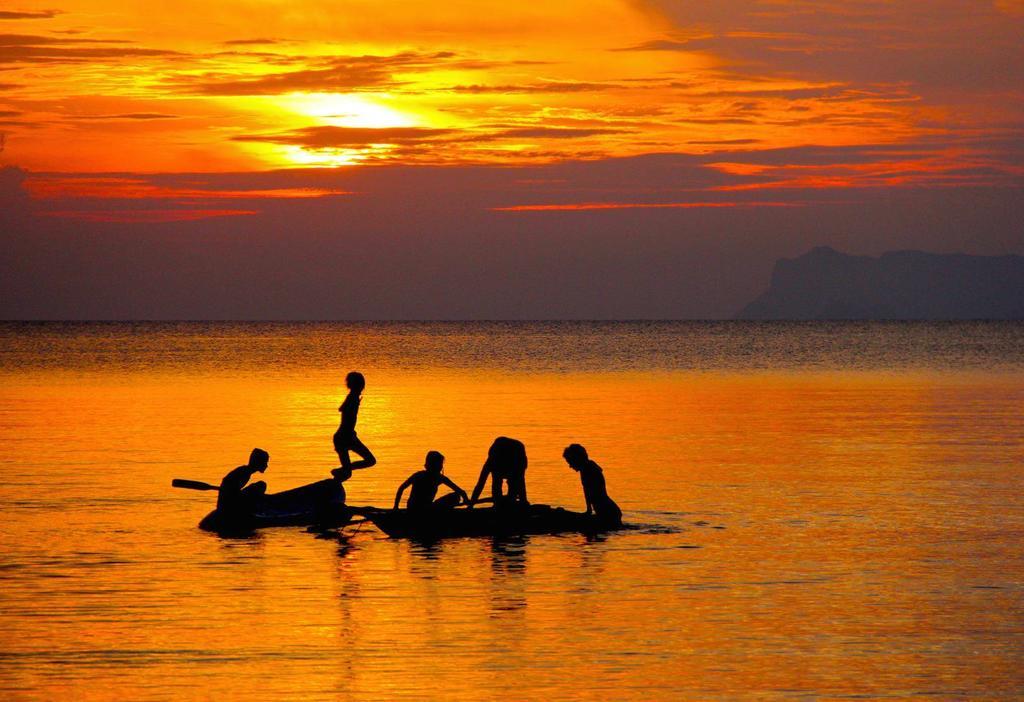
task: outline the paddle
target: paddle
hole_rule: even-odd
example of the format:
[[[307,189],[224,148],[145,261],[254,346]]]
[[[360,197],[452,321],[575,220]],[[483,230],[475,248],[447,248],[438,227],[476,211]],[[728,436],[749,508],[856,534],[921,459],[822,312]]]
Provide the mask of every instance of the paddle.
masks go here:
[[[172,480],[172,487],[203,491],[214,490],[214,491],[219,490],[219,487],[205,482],[185,479],[176,478]]]

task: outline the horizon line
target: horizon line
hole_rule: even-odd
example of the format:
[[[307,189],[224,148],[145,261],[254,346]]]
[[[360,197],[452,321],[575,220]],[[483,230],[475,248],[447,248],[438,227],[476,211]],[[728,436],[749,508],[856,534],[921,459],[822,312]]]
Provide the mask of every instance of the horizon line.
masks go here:
[[[632,318],[422,318],[308,319],[203,318],[71,319],[0,319],[0,324],[365,324],[369,323],[402,324],[416,323],[421,324],[510,323],[524,324],[547,323],[691,323],[773,323],[778,322],[801,323],[873,322],[902,323],[914,322],[919,323],[1010,322],[1019,323],[1024,322],[1024,318],[1005,318],[989,317],[967,318],[837,318],[815,319],[785,318],[761,319],[745,319],[733,317],[677,318],[636,317]]]

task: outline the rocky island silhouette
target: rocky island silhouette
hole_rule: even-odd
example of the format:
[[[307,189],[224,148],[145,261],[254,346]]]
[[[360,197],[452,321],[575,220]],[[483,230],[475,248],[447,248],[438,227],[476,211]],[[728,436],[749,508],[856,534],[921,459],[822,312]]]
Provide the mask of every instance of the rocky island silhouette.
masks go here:
[[[877,257],[848,255],[827,247],[818,247],[799,257],[779,259],[775,265],[769,288],[739,312],[735,318],[745,320],[860,320],[864,319],[941,320],[1024,319],[1024,257],[1015,255],[983,256],[960,254],[938,254],[919,251],[894,251]]]

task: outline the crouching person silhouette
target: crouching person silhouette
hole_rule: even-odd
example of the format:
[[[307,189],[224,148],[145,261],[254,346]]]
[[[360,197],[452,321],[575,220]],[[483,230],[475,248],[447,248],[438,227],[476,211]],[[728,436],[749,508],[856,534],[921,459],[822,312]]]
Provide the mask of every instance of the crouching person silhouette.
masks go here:
[[[429,451],[426,456],[424,469],[413,474],[401,484],[395,496],[394,509],[399,508],[403,492],[411,486],[411,491],[406,506],[410,512],[427,513],[432,511],[449,509],[468,499],[466,492],[443,474],[444,456],[438,451]],[[438,489],[442,483],[454,491],[435,500]]]
[[[268,466],[269,454],[261,448],[253,448],[247,464],[231,470],[221,481],[217,501],[217,511],[228,518],[240,518],[248,516],[255,512],[266,493],[267,485],[263,480],[247,485],[256,472],[264,473]]]
[[[469,502],[470,508],[477,502],[489,477],[491,479],[492,496],[495,507],[512,506],[527,507],[528,503],[525,481],[525,473],[527,466],[527,458],[524,444],[520,441],[506,437],[498,437],[492,444]],[[503,487],[507,487],[507,491],[503,491]]]

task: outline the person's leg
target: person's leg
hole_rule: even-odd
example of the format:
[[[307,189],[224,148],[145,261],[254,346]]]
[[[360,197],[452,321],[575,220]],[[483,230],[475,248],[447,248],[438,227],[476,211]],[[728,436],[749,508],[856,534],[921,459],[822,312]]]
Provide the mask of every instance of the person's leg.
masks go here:
[[[344,461],[341,466],[352,469],[369,468],[376,464],[376,459],[372,453],[358,438],[353,436],[348,445],[349,450],[356,453],[362,460],[351,462],[346,466]],[[346,461],[350,460],[346,453]]]
[[[333,443],[335,451],[338,455],[340,466],[350,471],[352,465],[349,456],[349,442],[347,438],[336,432],[333,437]]]
[[[513,474],[509,478],[509,497],[512,502],[524,504],[528,503],[527,499],[525,481],[525,472]]]
[[[239,504],[243,505],[247,511],[253,511],[258,508],[266,493],[267,487],[265,481],[259,481],[249,485],[240,491],[240,495]]]
[[[618,505],[610,498],[608,498],[606,512],[607,510],[607,521],[613,526],[618,527],[622,525],[622,512]]]
[[[604,528],[618,528],[622,526],[622,514],[621,510],[615,502],[609,497],[605,497],[598,500],[594,505],[594,516],[597,522]]]
[[[244,495],[251,498],[256,498],[261,497],[266,494],[267,484],[263,481],[257,481],[244,488],[241,492]]]

